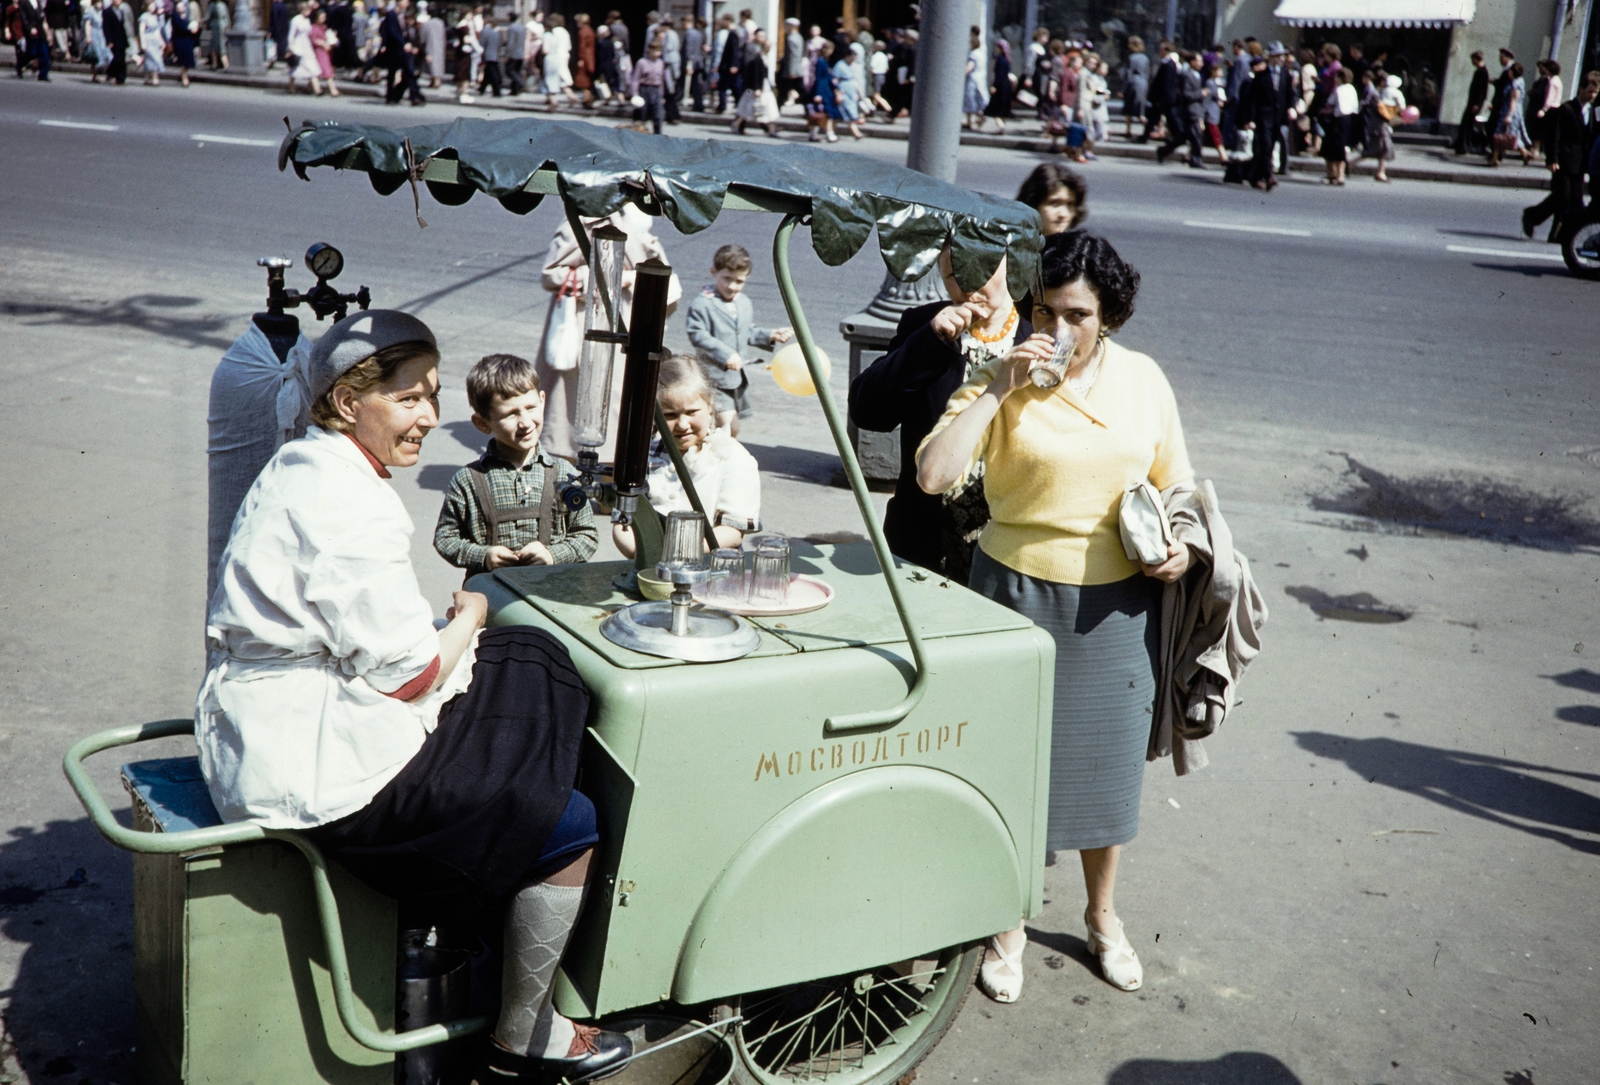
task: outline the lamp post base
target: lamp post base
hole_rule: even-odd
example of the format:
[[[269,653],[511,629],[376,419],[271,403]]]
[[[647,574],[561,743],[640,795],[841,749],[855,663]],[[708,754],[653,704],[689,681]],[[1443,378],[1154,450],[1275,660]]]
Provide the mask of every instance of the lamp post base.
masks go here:
[[[226,51],[230,70],[252,75],[264,73],[266,69],[264,43],[260,32],[228,31],[226,35]]]

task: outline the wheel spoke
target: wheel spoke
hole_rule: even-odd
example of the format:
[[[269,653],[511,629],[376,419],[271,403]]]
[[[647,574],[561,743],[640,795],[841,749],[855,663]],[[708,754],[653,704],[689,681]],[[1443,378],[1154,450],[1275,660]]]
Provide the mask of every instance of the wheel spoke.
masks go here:
[[[832,1026],[819,1045],[813,1046],[812,1050],[816,1051],[820,1048],[827,1048],[837,1036],[841,1042],[839,1049],[842,1053],[842,1032],[843,1016],[835,1019]],[[831,1066],[833,1055],[829,1049],[824,1066],[824,1077],[828,1072],[828,1067]]]
[[[794,1019],[781,1025],[776,1025],[752,1044],[754,1046],[764,1043],[768,1038],[807,1021],[830,1006],[842,1000],[842,997],[835,992],[831,997],[833,1001],[825,1001],[802,1017]]]
[[[968,950],[958,948],[930,957],[913,958],[867,971],[759,993],[742,1001],[743,1022],[735,1030],[736,1045],[749,1070],[762,1085],[862,1085],[875,1080],[896,1062],[920,1050],[918,1038],[937,1023],[939,1010],[951,994],[948,974]]]

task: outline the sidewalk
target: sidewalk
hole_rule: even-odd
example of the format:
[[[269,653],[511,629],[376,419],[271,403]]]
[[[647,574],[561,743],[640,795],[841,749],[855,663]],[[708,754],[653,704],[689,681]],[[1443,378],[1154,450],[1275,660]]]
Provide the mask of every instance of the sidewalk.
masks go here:
[[[1388,175],[1394,179],[1482,185],[1522,189],[1548,190],[1550,173],[1539,163],[1525,167],[1516,161],[1493,169],[1480,156],[1456,156],[1444,142],[1411,142],[1412,137],[1401,135],[1396,138],[1397,158],[1388,165]],[[961,145],[1050,154],[1050,141],[1037,132],[1038,123],[1031,119],[1016,119],[1007,134],[962,132]],[[478,96],[472,103],[456,103],[452,87],[448,85],[429,93],[434,101],[465,108],[514,110],[548,115],[543,95],[527,94],[517,97]],[[253,76],[196,69],[189,76],[193,82],[283,91],[287,77],[276,73]],[[1095,146],[1100,157],[1155,161],[1156,143],[1136,144],[1114,133],[1110,141]],[[621,106],[598,106],[589,110],[558,109],[555,114],[624,124],[632,110]],[[860,124],[867,138],[907,141],[910,125],[904,121],[888,124],[868,119]],[[726,132],[732,116],[682,111],[682,126]],[[380,97],[381,87],[340,78],[337,83],[342,95]],[[1322,174],[1325,166],[1320,157],[1294,156],[1289,167],[1292,172]],[[785,115],[777,127],[785,134],[804,134],[808,127],[800,116]],[[1367,177],[1375,172],[1374,161],[1351,162],[1349,175]],[[59,63],[53,66],[56,71],[89,74],[83,64]],[[1219,169],[1212,155],[1207,154],[1207,169]],[[758,138],[761,130],[752,127],[750,138]],[[1184,169],[1181,162],[1173,161],[1170,168]],[[1113,117],[1113,128],[1118,127],[1121,118]]]

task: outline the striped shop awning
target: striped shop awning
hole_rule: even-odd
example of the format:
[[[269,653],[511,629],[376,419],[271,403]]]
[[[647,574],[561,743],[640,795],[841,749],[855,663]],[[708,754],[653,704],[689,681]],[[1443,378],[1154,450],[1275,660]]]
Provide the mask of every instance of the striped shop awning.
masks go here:
[[[1475,15],[1476,0],[1281,0],[1275,12],[1276,20],[1286,25],[1298,27],[1407,27],[1448,29],[1471,21]]]

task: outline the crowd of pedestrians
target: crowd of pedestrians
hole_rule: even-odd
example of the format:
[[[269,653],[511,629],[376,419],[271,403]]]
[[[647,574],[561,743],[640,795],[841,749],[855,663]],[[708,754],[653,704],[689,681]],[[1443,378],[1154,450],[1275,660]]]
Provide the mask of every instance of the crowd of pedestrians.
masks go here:
[[[130,64],[147,85],[157,85],[170,66],[176,69],[182,86],[189,86],[189,73],[196,68],[202,38],[208,40],[207,63],[214,67],[227,67],[224,39],[230,21],[225,0],[211,0],[208,8],[198,0],[7,0],[0,4],[0,39],[13,47],[18,78],[33,70],[39,81],[48,82],[53,63],[64,60],[89,64],[94,82],[126,83]]]
[[[283,69],[289,92],[338,95],[337,78],[384,83],[390,105],[407,97],[417,106],[449,80],[456,99],[532,95],[551,111],[623,106],[640,129],[658,133],[679,122],[683,109],[727,116],[736,135],[758,129],[776,138],[783,109],[805,113],[809,140],[836,142],[841,128],[861,140],[866,122],[892,124],[910,115],[917,68],[918,26],[875,29],[870,20],[835,18],[832,35],[792,17],[775,29],[758,26],[750,8],[707,18],[649,11],[639,43],[615,9],[599,20],[587,13],[497,13],[493,4],[443,4],[441,0],[271,0],[262,37],[268,69]],[[1295,154],[1321,156],[1327,185],[1346,185],[1351,161],[1371,158],[1380,183],[1395,155],[1394,126],[1418,121],[1420,104],[1436,110],[1440,89],[1428,70],[1354,44],[1296,48],[1248,37],[1194,51],[1163,39],[1151,52],[1137,35],[1097,47],[1039,28],[1025,45],[972,27],[962,86],[963,128],[1004,132],[1028,111],[1056,150],[1078,163],[1095,160],[1095,147],[1111,138],[1112,99],[1121,99],[1124,139],[1156,144],[1159,162],[1178,154],[1195,170],[1212,154],[1226,181],[1271,191]],[[172,68],[184,86],[197,65],[227,70],[233,17],[228,0],[0,0],[0,36],[14,48],[17,74],[48,82],[53,61],[88,63],[92,80],[124,84],[131,70],[153,86]],[[1570,212],[1583,206],[1583,179],[1595,141],[1591,106],[1578,91],[1565,110],[1561,64],[1539,59],[1532,78],[1510,49],[1503,48],[1494,77],[1479,51],[1453,147],[1457,155],[1480,155],[1493,167],[1514,156],[1530,166],[1544,150],[1553,196],[1523,220],[1525,229]]]

